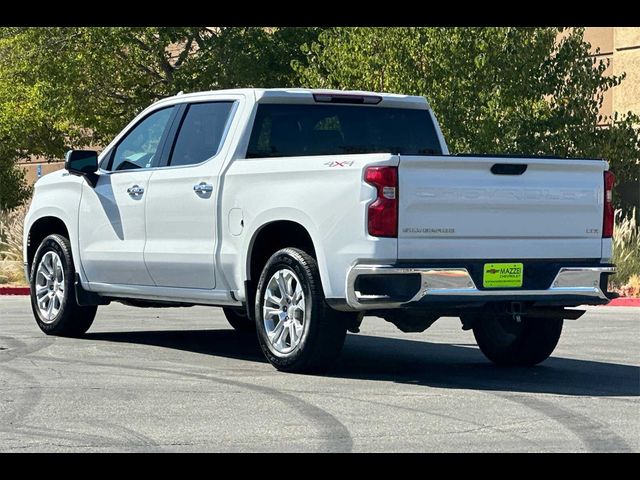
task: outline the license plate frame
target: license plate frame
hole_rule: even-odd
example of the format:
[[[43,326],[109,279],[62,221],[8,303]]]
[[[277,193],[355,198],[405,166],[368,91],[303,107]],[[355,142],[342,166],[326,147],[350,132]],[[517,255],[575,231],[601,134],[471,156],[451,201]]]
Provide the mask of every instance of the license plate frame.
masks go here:
[[[498,263],[485,263],[483,267],[483,288],[521,288],[523,284],[523,275],[524,271],[522,262],[500,262]]]

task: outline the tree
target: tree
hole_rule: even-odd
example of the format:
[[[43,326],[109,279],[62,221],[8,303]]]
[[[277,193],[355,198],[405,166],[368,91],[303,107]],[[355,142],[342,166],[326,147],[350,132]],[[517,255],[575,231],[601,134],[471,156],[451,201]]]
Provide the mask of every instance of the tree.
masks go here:
[[[292,59],[303,59],[300,44],[316,40],[321,29],[301,27],[273,28],[246,27],[9,27],[0,29],[0,161],[1,188],[4,208],[20,203],[28,194],[14,165],[14,160],[36,155],[61,158],[66,149],[105,144],[141,110],[154,101],[179,92],[238,87],[292,86],[295,78],[291,65]]]
[[[589,45],[583,41],[583,29],[489,27],[477,28],[335,28],[321,32],[318,41],[302,45],[307,58],[295,62],[294,67],[305,86],[394,92],[426,96],[436,113],[452,151],[465,152],[535,155],[555,155],[565,157],[605,157],[620,179],[638,180],[640,156],[639,117],[629,114],[616,118],[609,128],[597,127],[608,119],[597,118],[604,92],[620,83],[624,76],[604,76],[607,63],[589,55]]]
[[[4,56],[2,46],[6,45],[5,39],[0,36],[0,211],[13,209],[21,204],[30,196],[31,188],[24,183],[24,172],[15,163],[17,159],[28,157],[31,153],[36,154],[40,153],[44,150],[35,146],[51,148],[52,136],[50,132],[50,119],[35,107],[41,100],[42,92],[38,85],[25,86],[19,82],[14,83],[9,72],[5,67],[5,61],[11,60]]]
[[[607,158],[620,179],[638,179],[640,151],[639,117],[628,114],[615,118],[610,128],[598,128],[598,111],[605,91],[623,81],[623,77],[604,77],[605,63],[590,56],[580,29],[533,28],[387,28],[125,27],[5,27],[0,29],[0,192],[2,209],[23,201],[28,195],[13,161],[34,155],[60,158],[66,149],[106,144],[141,109],[158,99],[178,92],[237,87],[305,86],[378,90],[423,95],[431,101],[453,152],[508,153],[596,157]]]
[[[29,197],[31,193],[31,188],[27,186],[24,180],[25,172],[17,166],[14,159],[2,156],[2,152],[0,149],[0,212],[6,210],[10,210],[24,203]]]
[[[40,27],[39,28],[5,29],[4,35],[0,33],[0,67],[7,70],[6,80],[30,86],[37,85],[44,93],[38,108],[56,115],[56,129],[67,138],[76,142],[104,142],[115,134],[138,112],[157,99],[183,91],[290,84],[293,73],[290,64],[293,58],[302,58],[300,44],[317,38],[318,29],[293,27],[276,29],[225,27]]]

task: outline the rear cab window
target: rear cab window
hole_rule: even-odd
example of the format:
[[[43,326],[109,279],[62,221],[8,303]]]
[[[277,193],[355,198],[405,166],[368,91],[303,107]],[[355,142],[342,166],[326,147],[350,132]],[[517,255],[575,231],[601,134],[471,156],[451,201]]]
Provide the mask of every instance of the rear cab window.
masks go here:
[[[442,150],[430,112],[426,109],[416,109],[373,106],[297,104],[268,104],[258,104],[258,106],[246,156],[251,158],[307,156],[352,154],[385,153],[408,155],[442,155]]]

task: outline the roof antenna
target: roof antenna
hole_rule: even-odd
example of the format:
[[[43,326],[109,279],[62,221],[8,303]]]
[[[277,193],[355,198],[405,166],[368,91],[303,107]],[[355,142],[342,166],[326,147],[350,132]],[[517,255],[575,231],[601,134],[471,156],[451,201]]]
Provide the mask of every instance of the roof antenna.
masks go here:
[[[184,91],[180,90],[182,91],[179,91],[176,95],[176,96],[180,96],[184,94]]]

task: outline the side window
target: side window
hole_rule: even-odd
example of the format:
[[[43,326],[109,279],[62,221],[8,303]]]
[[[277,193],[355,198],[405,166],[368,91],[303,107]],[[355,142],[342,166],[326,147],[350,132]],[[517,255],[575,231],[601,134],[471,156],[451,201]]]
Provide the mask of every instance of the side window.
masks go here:
[[[169,166],[181,166],[198,164],[216,155],[220,149],[222,138],[226,129],[233,103],[230,101],[220,102],[196,103],[190,105],[182,121],[169,161]]]
[[[169,107],[155,112],[146,117],[131,130],[127,134],[119,143],[113,153],[108,170],[113,171],[118,171],[134,169],[150,168],[156,156],[161,154],[162,146],[160,142],[167,127],[173,111],[173,107]]]

